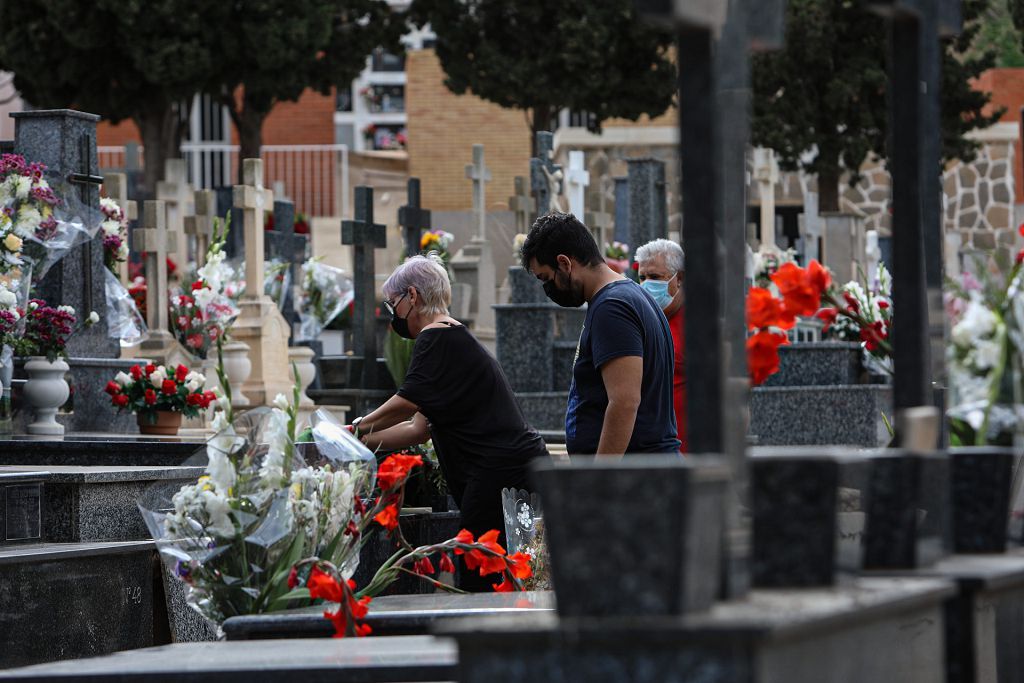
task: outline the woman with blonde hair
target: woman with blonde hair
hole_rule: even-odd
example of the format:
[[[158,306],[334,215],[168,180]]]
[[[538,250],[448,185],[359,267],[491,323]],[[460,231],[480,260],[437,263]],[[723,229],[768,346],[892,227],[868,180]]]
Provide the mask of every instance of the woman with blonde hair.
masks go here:
[[[527,423],[500,365],[463,325],[449,315],[451,289],[448,275],[439,257],[433,255],[412,257],[398,267],[383,285],[384,307],[391,316],[391,326],[399,336],[416,340],[407,374],[396,394],[372,412],[351,422],[358,435],[371,449],[394,450],[422,443],[431,437],[445,478],[462,515],[462,525],[476,536],[491,529],[505,530],[500,493],[505,487],[526,488],[529,461],[548,454],[542,438]],[[490,581],[463,569],[461,586],[468,590],[491,590]]]

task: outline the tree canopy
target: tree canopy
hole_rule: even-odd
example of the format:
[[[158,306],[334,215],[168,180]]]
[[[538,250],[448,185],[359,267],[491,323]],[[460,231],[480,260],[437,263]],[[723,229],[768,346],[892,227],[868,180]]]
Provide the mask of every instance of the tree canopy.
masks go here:
[[[824,0],[788,0],[785,45],[780,51],[755,56],[752,73],[754,93],[752,143],[776,150],[782,168],[817,174],[821,211],[838,211],[839,178],[844,170],[850,171],[855,182],[858,178],[857,170],[870,153],[885,159],[888,131],[887,104],[887,29],[883,20],[863,7],[863,2]],[[943,158],[973,160],[977,144],[963,136],[968,130],[987,127],[999,119],[1000,112],[982,113],[991,96],[970,87],[970,80],[994,65],[994,51],[975,44],[979,18],[988,0],[962,0],[965,28],[958,37],[945,40],[941,93]]]
[[[471,93],[501,106],[525,111],[532,131],[546,130],[559,110],[567,108],[592,114],[595,127],[612,116],[635,120],[643,114],[660,115],[671,105],[676,89],[676,70],[671,54],[672,37],[637,21],[632,0],[569,0],[553,3],[542,0],[416,0],[411,11],[420,23],[428,21],[437,38],[436,52],[446,75],[445,85],[455,94]]]

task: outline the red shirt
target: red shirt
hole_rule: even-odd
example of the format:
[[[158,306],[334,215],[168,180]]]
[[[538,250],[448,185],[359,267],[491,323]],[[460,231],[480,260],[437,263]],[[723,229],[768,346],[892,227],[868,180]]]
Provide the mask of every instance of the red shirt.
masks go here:
[[[685,342],[684,317],[685,304],[681,306],[668,320],[672,335],[675,354],[673,388],[673,399],[677,425],[677,437],[681,443],[680,451],[688,453],[686,410]]]

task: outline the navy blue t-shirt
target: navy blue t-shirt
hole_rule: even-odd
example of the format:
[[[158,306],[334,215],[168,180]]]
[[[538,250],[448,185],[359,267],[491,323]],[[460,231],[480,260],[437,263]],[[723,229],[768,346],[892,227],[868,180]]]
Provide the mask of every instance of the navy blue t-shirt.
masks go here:
[[[666,317],[651,297],[633,281],[626,279],[610,283],[601,289],[589,303],[575,358],[566,417],[567,450],[571,454],[594,454],[598,448],[608,400],[600,369],[605,363],[618,357],[637,356],[643,359],[641,398],[633,431],[626,453],[675,453],[679,448],[673,404],[674,349],[671,333]]]

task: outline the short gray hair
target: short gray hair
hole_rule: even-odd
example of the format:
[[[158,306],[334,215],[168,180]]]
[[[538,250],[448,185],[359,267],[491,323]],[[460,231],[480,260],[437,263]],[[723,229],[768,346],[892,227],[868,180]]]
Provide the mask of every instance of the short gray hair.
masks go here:
[[[664,257],[666,267],[675,272],[683,272],[685,263],[682,247],[676,242],[667,239],[659,238],[640,246],[635,253],[635,259],[640,265],[660,256]]]
[[[429,315],[447,314],[451,300],[451,286],[447,271],[440,256],[434,251],[425,256],[421,255],[412,256],[396,268],[384,283],[382,290],[386,299],[393,299],[408,291],[409,287],[415,287],[420,298],[419,308],[420,312]]]

